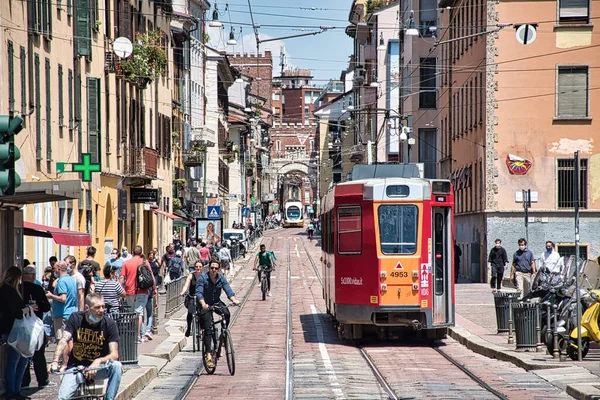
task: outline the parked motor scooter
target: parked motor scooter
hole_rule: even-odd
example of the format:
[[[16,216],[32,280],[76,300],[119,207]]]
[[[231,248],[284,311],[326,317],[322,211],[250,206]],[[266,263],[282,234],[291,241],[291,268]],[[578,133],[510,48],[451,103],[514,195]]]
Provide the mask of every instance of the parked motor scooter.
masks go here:
[[[589,350],[590,342],[593,341],[600,344],[600,328],[598,320],[600,316],[600,289],[593,289],[589,293],[592,303],[585,311],[582,316],[581,323],[581,350],[582,358],[586,356]],[[575,326],[570,335],[569,344],[567,348],[567,353],[572,360],[578,360],[578,350],[577,346],[578,330]]]

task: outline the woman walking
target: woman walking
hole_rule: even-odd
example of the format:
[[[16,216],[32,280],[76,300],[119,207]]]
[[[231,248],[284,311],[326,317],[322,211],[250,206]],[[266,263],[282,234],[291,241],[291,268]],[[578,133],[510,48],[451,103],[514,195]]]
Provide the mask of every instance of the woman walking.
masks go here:
[[[194,264],[194,271],[188,275],[184,286],[179,296],[186,296],[186,305],[188,310],[187,317],[187,326],[185,334],[186,338],[190,336],[191,324],[192,324],[193,314],[196,309],[196,305],[193,300],[193,296],[195,296],[196,288],[196,282],[197,280],[203,272],[203,264],[201,259]]]
[[[22,274],[19,268],[14,266],[7,269],[0,285],[0,302],[3,306],[3,311],[0,315],[0,334],[5,342],[6,341],[16,319],[21,319],[29,314],[31,310],[23,299],[19,289]],[[15,349],[10,346],[6,346],[7,352],[5,371],[6,399],[15,399],[19,400],[27,398],[19,393],[24,373],[29,359],[21,356]],[[38,310],[37,304],[31,306],[34,312]]]
[[[95,293],[101,294],[104,298],[107,313],[111,313],[118,312],[120,298],[124,298],[126,295],[122,286],[118,281],[117,271],[118,273],[118,267],[108,264],[105,265],[103,270],[104,280],[96,284],[95,289]]]

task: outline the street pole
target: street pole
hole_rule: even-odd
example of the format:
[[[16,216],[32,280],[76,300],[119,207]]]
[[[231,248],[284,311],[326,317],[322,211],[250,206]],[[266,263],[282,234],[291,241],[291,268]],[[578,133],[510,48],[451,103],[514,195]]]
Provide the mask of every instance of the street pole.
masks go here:
[[[577,333],[577,347],[578,361],[582,361],[582,351],[581,328],[580,285],[579,247],[579,196],[580,175],[579,154],[577,150],[574,154],[574,186],[575,218],[575,254],[576,272],[575,291],[576,295]]]
[[[531,190],[529,189],[527,190],[522,190],[522,197],[524,210],[525,218],[524,222],[525,226],[525,238],[528,244],[528,210],[531,204],[530,196],[531,194]]]
[[[402,102],[401,79],[400,75],[401,67],[401,49],[400,47],[402,43],[402,26],[403,22],[402,11],[402,6],[403,2],[399,0],[398,17],[399,24],[398,35],[398,81],[397,85],[398,91],[398,122],[396,126],[397,128],[396,134],[398,135],[398,143],[399,141],[400,135],[402,128],[401,124],[402,106]],[[410,156],[409,161],[410,163]],[[402,151],[403,154],[403,148]]]
[[[207,218],[207,164],[207,148],[205,145],[203,151],[204,152],[203,167],[203,218]]]

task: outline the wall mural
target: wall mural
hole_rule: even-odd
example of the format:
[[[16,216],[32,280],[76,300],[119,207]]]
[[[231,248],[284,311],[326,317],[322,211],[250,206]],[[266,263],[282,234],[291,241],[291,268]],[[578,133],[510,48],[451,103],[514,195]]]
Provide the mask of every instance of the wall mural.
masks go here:
[[[508,154],[506,158],[506,162],[509,172],[514,175],[524,175],[528,172],[532,165],[531,161],[512,154]]]

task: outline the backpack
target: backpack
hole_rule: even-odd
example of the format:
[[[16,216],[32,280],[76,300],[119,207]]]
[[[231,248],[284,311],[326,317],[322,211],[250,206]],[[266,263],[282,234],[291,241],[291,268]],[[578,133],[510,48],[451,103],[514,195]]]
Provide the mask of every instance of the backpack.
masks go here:
[[[142,263],[137,269],[136,279],[137,285],[137,289],[145,290],[154,287],[154,281],[152,271],[147,267],[145,259],[142,259]]]
[[[273,261],[277,260],[276,259],[276,258],[273,252],[269,251],[266,253],[271,256]]]
[[[176,257],[172,257],[174,258],[169,259],[167,266],[169,272],[178,273],[182,273],[183,271],[183,262],[180,258]]]

